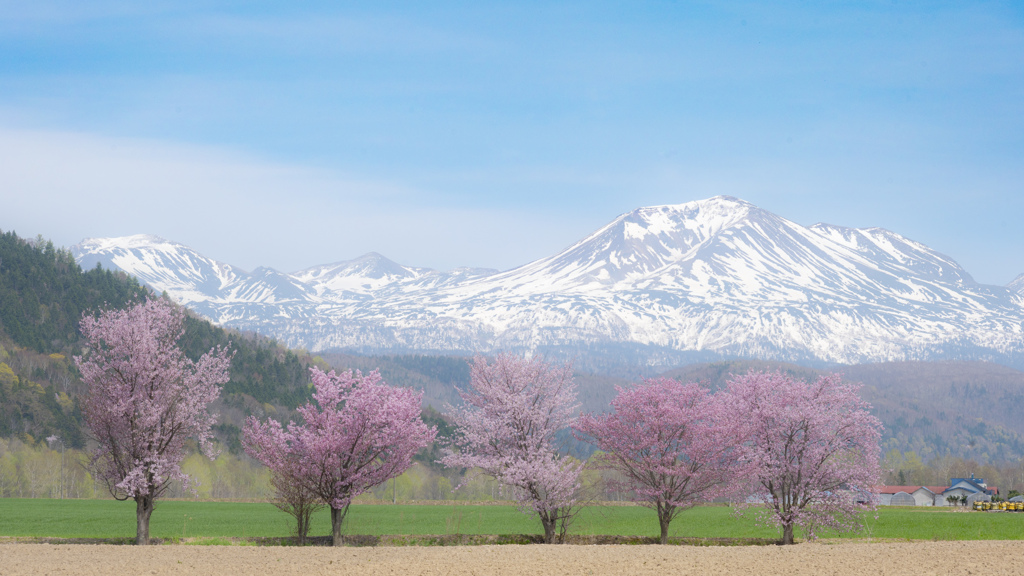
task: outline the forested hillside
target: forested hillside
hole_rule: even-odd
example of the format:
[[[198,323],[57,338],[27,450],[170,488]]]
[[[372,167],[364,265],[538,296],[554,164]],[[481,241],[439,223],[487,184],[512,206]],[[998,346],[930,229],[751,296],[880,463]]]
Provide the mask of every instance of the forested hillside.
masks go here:
[[[42,239],[26,240],[11,232],[0,233],[0,437],[15,437],[31,445],[50,435],[59,435],[69,448],[82,448],[85,441],[77,398],[84,390],[72,358],[82,350],[78,324],[84,313],[92,313],[106,307],[119,308],[145,297],[149,292],[126,274],[95,268],[84,272],[69,253]],[[225,387],[220,406],[228,416],[217,428],[224,441],[237,450],[238,423],[244,414],[274,412],[293,408],[309,397],[307,368],[315,361],[307,354],[294,353],[270,340],[225,331],[202,319],[189,316],[181,343],[189,357],[197,358],[216,344],[234,349],[230,382]]]

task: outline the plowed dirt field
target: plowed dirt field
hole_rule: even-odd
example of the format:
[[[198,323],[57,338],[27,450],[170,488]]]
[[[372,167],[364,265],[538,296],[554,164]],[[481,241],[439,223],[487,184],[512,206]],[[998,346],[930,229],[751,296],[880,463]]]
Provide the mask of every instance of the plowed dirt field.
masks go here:
[[[365,548],[216,546],[165,545],[138,548],[131,546],[65,544],[0,544],[0,576],[59,574],[129,576],[147,574],[285,574],[306,575],[335,574],[456,575],[643,575],[690,574],[704,576],[721,574],[771,576],[820,575],[979,575],[1024,574],[1024,542],[970,541],[958,542],[871,543],[865,542],[805,543],[787,547],[769,546],[717,547],[670,546],[531,545],[427,547],[369,547]]]

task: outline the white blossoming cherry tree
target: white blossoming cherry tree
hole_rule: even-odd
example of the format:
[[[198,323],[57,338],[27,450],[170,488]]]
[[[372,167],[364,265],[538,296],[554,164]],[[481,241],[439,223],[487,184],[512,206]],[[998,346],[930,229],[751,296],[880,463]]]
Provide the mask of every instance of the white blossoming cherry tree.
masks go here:
[[[479,468],[502,484],[512,487],[522,509],[539,517],[543,526],[545,543],[554,543],[557,533],[560,540],[572,516],[580,488],[580,475],[583,465],[558,450],[556,434],[571,427],[576,421],[576,390],[570,365],[556,366],[536,358],[528,360],[509,354],[500,354],[491,363],[478,356],[471,365],[471,387],[460,394],[465,405],[451,412],[460,434],[441,461],[448,467]]]

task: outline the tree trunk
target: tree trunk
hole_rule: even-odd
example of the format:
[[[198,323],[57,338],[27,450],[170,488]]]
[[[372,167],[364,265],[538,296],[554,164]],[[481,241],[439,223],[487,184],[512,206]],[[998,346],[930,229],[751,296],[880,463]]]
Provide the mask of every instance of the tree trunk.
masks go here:
[[[783,530],[782,545],[789,545],[794,544],[794,526],[791,524],[787,524],[783,526]]]
[[[150,532],[149,528],[150,522],[150,518],[154,508],[154,498],[150,495],[144,496],[136,496],[135,500],[137,504],[137,528],[136,545],[146,545],[150,544]]]
[[[341,526],[349,508],[349,504],[344,507],[340,508],[331,507],[332,535],[332,542],[333,546],[342,546],[343,542],[341,532]]]
[[[544,543],[551,544],[555,542],[555,536],[556,532],[558,515],[557,510],[553,511],[548,510],[540,513],[539,515],[544,531]]]
[[[305,546],[308,533],[311,513],[305,508],[300,513],[296,515],[297,525],[296,529],[298,544],[301,546]]]
[[[660,540],[660,544],[665,545],[667,543],[669,527],[675,512],[676,507],[666,502],[658,502],[657,509],[658,517],[661,531]]]
[[[550,518],[542,517],[542,523],[544,530],[544,541],[546,544],[550,544],[554,543],[556,530],[556,521]]]

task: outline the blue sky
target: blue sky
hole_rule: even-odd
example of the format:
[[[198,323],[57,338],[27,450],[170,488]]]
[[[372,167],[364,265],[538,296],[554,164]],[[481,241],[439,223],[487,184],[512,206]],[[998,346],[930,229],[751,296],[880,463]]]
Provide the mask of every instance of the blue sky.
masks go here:
[[[150,233],[188,244],[207,255],[249,269],[262,265],[288,271],[377,251],[403,264],[444,268],[466,265],[506,269],[556,252],[622,213],[644,205],[671,204],[730,193],[796,222],[887,227],[954,257],[980,281],[1005,285],[1024,267],[1024,2],[577,2],[305,3],[195,2],[0,2],[0,228],[69,245],[87,237]]]

